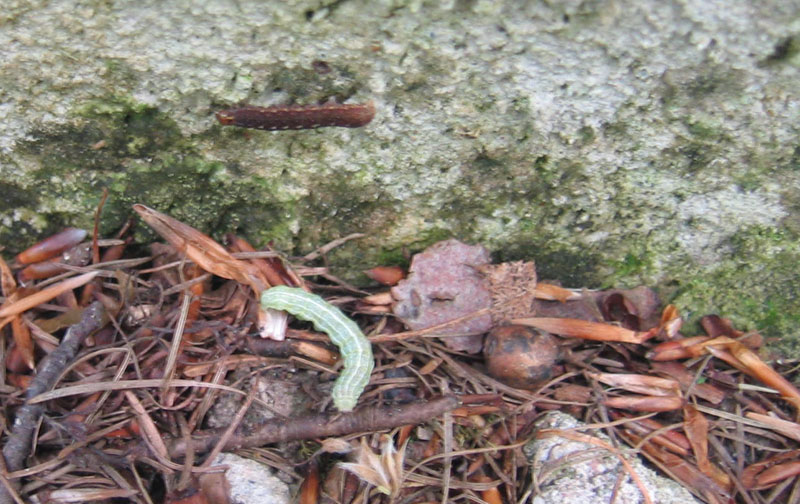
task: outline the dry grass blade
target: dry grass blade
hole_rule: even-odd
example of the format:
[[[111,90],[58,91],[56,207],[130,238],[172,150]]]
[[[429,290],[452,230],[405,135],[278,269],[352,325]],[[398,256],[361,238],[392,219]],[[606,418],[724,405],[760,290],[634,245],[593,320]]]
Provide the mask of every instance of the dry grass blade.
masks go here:
[[[124,396],[133,409],[136,416],[143,435],[146,441],[157,457],[161,460],[167,461],[169,456],[166,445],[155,423],[147,413],[145,408],[134,394],[129,391],[125,391]]]
[[[137,204],[132,207],[147,223],[166,240],[177,249],[186,253],[187,257],[203,269],[218,276],[236,281],[251,286],[257,295],[269,286],[257,268],[250,263],[236,259],[223,247],[211,238],[192,227],[144,205]]]
[[[121,380],[113,382],[107,382],[89,383],[64,387],[49,391],[35,396],[28,400],[28,404],[34,404],[60,398],[111,390],[127,390],[139,388],[157,388],[163,386],[164,379],[143,379],[141,380]],[[222,390],[244,396],[246,394],[240,390],[235,388],[223,385],[199,381],[190,380],[176,379],[169,382],[169,387],[189,387],[208,388]]]
[[[49,494],[50,502],[67,503],[83,503],[91,501],[104,501],[112,499],[123,499],[135,497],[139,492],[131,489],[121,489],[99,488],[95,489],[89,488],[72,488],[74,489],[55,490]]]
[[[530,326],[552,333],[566,336],[599,341],[612,341],[630,343],[641,343],[655,335],[655,331],[639,332],[608,324],[568,318],[536,317],[511,320],[512,323]]]

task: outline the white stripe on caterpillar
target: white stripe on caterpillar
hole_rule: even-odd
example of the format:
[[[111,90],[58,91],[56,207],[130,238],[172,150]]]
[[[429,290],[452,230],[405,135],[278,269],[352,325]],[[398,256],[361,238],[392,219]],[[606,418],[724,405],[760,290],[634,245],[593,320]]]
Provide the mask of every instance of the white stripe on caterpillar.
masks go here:
[[[342,412],[352,411],[367,384],[374,365],[374,361],[370,343],[355,323],[344,315],[338,308],[325,301],[320,297],[298,288],[283,286],[275,286],[261,293],[260,305],[264,309],[276,309],[286,311],[300,319],[312,322],[316,329],[327,333],[334,344],[339,348],[344,364],[343,368],[333,387],[332,396],[334,404]]]

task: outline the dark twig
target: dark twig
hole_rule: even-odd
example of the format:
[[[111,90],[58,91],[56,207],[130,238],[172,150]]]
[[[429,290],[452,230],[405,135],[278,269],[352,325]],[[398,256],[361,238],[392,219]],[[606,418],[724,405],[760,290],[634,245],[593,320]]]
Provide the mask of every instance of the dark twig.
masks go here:
[[[259,446],[272,443],[294,440],[336,436],[359,432],[388,429],[403,425],[423,423],[457,407],[460,403],[455,395],[446,395],[428,401],[392,406],[366,407],[351,413],[313,415],[304,417],[287,419],[274,419],[264,423],[256,431],[249,434],[234,433],[226,442],[224,448],[230,451],[242,448]],[[224,430],[199,431],[192,437],[193,449],[197,452],[207,452],[218,442]],[[182,438],[167,440],[168,450],[171,458],[183,456],[186,450],[186,443]],[[133,455],[145,455],[147,448],[140,445]]]
[[[86,337],[103,326],[106,320],[103,305],[99,302],[94,302],[86,308],[80,321],[69,328],[59,346],[49,355],[42,360],[37,373],[26,392],[26,401],[52,388],[63,371],[74,358]],[[35,404],[25,404],[18,409],[8,440],[2,450],[8,471],[16,471],[25,467],[25,461],[29,454],[33,434],[45,409],[43,402]],[[11,497],[4,487],[0,486],[0,504],[11,503]]]

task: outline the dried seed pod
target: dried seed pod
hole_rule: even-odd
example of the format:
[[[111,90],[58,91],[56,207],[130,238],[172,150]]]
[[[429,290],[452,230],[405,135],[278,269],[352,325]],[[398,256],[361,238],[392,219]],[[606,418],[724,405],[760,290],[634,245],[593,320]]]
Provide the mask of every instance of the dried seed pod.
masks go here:
[[[535,388],[552,377],[553,369],[560,357],[560,350],[556,338],[545,332],[519,325],[511,325],[494,328],[488,335],[484,347],[484,354],[489,374],[493,377],[513,387],[530,389]]]
[[[405,270],[398,266],[378,266],[364,272],[369,278],[384,285],[391,286],[395,285],[405,277]]]
[[[22,264],[29,264],[46,260],[56,256],[80,243],[88,235],[85,230],[74,228],[68,228],[63,231],[43,240],[20,253],[15,259]]]

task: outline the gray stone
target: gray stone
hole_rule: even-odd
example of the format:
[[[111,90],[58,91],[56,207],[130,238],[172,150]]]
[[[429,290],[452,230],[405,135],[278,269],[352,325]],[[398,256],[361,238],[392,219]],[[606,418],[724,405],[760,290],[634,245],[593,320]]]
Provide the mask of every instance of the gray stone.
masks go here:
[[[276,477],[273,470],[264,464],[229,453],[223,453],[218,456],[213,465],[226,465],[230,467],[225,474],[230,487],[229,493],[230,501],[239,504],[256,504],[273,503],[278,504],[291,502],[288,485]]]
[[[354,231],[367,233],[367,238],[335,250],[328,258],[338,274],[351,279],[374,264],[401,261],[404,253],[450,237],[486,246],[501,259],[536,259],[541,277],[577,287],[656,285],[691,318],[713,311],[731,317],[741,329],[765,329],[768,336],[782,336],[787,353],[800,344],[788,338],[800,317],[800,179],[800,68],[800,2],[793,0],[740,1],[681,0],[533,2],[475,0],[349,2],[222,0],[189,3],[148,0],[137,2],[7,0],[0,14],[0,243],[16,249],[67,224],[89,228],[103,186],[111,191],[102,219],[105,234],[113,233],[131,214],[130,205],[139,201],[216,235],[237,230],[259,245],[272,239],[281,250],[303,252]],[[213,112],[237,104],[317,103],[333,96],[352,104],[373,100],[379,112],[367,128],[277,132],[245,131],[217,125]]]
[[[610,502],[621,473],[625,475],[617,490],[617,496],[613,502],[620,504],[639,504],[645,502],[641,492],[626,472],[618,457],[608,451],[591,444],[556,436],[534,440],[522,448],[531,463],[539,491],[534,492],[532,503],[537,504],[551,504],[574,503],[589,504]],[[643,465],[642,461],[634,456],[626,456],[648,492],[652,502],[662,504],[674,504],[697,503],[691,493],[673,480],[659,475]],[[537,422],[537,429],[571,430],[584,424],[563,412],[551,412]],[[601,433],[580,431],[609,443],[608,437]]]

